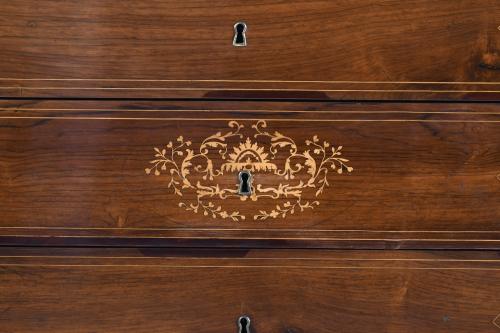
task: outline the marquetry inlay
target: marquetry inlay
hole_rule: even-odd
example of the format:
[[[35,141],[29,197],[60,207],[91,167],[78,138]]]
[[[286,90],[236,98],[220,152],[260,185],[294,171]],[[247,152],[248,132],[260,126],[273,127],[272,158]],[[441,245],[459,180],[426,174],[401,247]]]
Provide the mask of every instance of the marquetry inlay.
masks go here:
[[[271,132],[266,131],[267,125],[266,121],[260,120],[251,125],[252,134],[248,136],[243,134],[245,126],[236,121],[229,121],[227,132],[218,132],[203,139],[199,146],[195,149],[192,142],[179,135],[175,142],[171,141],[163,148],[154,147],[154,159],[150,161],[151,166],[145,169],[146,173],[165,177],[169,187],[180,199],[178,206],[186,210],[213,218],[231,219],[235,221],[244,220],[248,217],[241,213],[237,205],[232,205],[230,209],[224,207],[225,200],[231,198],[239,198],[244,201],[274,200],[273,208],[261,208],[251,217],[255,220],[262,220],[284,218],[288,215],[312,209],[321,203],[316,200],[307,200],[303,198],[304,190],[313,190],[313,197],[319,197],[329,185],[329,175],[331,171],[339,175],[345,172],[351,173],[354,169],[346,163],[350,162],[342,156],[342,146],[333,146],[327,141],[321,142],[317,135],[305,141],[302,149],[292,138],[277,131]],[[232,173],[236,175],[243,170],[248,170],[256,174],[270,173],[276,177],[276,185],[266,186],[257,183],[252,186],[252,194],[248,196],[239,196],[236,179],[233,187],[218,182],[218,177]],[[188,192],[195,195],[187,195]]]
[[[493,323],[496,327],[500,329],[500,314],[498,314],[493,321]]]

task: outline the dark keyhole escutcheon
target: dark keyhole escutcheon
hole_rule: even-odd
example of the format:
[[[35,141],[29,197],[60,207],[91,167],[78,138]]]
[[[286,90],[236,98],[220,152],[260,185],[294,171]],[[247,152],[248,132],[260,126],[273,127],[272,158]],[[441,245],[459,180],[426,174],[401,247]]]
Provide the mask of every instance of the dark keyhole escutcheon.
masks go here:
[[[250,318],[247,316],[241,316],[238,320],[239,333],[250,333]]]
[[[246,23],[242,22],[237,22],[234,26],[234,31],[233,46],[238,47],[243,47],[247,46],[247,42],[246,37],[247,26]]]
[[[252,193],[252,176],[249,170],[244,170],[239,173],[239,194],[245,196],[250,196]]]

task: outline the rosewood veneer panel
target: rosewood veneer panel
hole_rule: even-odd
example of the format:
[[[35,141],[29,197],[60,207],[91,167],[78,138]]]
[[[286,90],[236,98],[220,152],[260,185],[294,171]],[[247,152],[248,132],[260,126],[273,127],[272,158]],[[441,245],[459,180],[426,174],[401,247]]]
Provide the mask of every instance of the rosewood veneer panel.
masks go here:
[[[461,252],[339,251],[234,251],[154,250],[134,251],[130,249],[16,249],[2,248],[0,252],[0,325],[6,332],[107,332],[179,332],[237,332],[236,319],[242,315],[250,315],[252,332],[406,332],[425,332],[494,333],[499,331],[500,295],[500,266],[498,252]]]
[[[500,5],[496,0],[415,0],[407,1],[385,0],[327,1],[248,1],[236,4],[232,1],[169,0],[153,1],[128,0],[124,1],[100,0],[57,1],[51,0],[20,0],[0,3],[0,95],[16,97],[43,96],[114,97],[297,98],[320,99],[403,99],[492,100],[500,97],[499,15]],[[248,46],[241,48],[233,47],[233,24],[238,21],[246,21]]]
[[[496,104],[432,105],[372,104],[302,104],[204,103],[50,102],[13,102],[5,102],[0,119],[1,170],[0,195],[2,203],[1,235],[3,244],[28,244],[33,241],[44,244],[114,245],[125,244],[146,245],[289,246],[313,247],[494,248],[499,247],[500,185],[500,115]],[[247,168],[253,172],[256,197],[245,200],[235,194],[238,186],[237,173]]]

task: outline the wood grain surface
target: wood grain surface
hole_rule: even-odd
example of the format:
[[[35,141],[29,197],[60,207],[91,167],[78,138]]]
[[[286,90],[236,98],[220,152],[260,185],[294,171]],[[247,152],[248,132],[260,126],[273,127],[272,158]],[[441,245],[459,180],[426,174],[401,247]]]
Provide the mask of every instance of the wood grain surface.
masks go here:
[[[0,3],[0,333],[123,333],[225,333],[238,332],[237,319],[244,314],[252,320],[248,333],[367,333],[500,333],[500,19],[499,0],[431,0],[273,1],[129,0],[20,0]],[[233,48],[233,25],[241,20],[247,23],[247,47]],[[251,197],[238,195],[238,173],[244,169],[252,172]]]
[[[0,196],[2,204],[0,231],[2,244],[33,244],[34,237],[39,244],[108,245],[129,245],[267,246],[407,248],[498,248],[500,240],[500,154],[500,114],[497,104],[459,104],[242,103],[59,101],[6,101],[1,104],[0,130],[1,168]],[[254,187],[282,189],[277,198],[265,197],[264,189],[257,200],[243,200],[233,194],[223,198],[215,190],[235,191],[238,186],[238,169],[223,169],[221,165],[242,151],[241,145],[259,154],[277,169],[254,169]],[[206,139],[220,132],[224,134],[236,130],[228,125],[232,120],[241,125],[240,136],[227,137],[220,145],[207,145],[214,172],[225,171],[209,180],[196,166],[206,167],[207,159],[185,160],[189,149],[199,152]],[[157,159],[154,147],[171,152],[168,142],[181,146],[180,137],[191,144],[178,149],[185,155],[173,158],[179,168],[187,160],[189,173],[181,177],[171,173],[173,166],[169,164],[155,177],[150,161]],[[315,169],[320,175],[311,184],[311,163],[299,156],[290,160],[291,168],[302,167],[292,179],[276,172],[285,168],[292,149],[300,153],[307,151],[316,160]],[[326,155],[342,146],[341,152],[352,172],[344,167],[341,175],[325,161],[321,150],[316,151],[315,140],[320,147],[329,142]],[[255,137],[256,129],[251,127],[263,120],[267,126],[258,128],[273,135]],[[296,145],[279,145],[284,139],[276,138],[277,131]],[[274,157],[270,149],[273,142],[277,144],[278,151]],[[222,144],[227,144],[225,161],[221,156]],[[213,195],[199,196],[208,187]],[[325,174],[328,185],[321,183]],[[187,178],[191,186],[183,187]],[[295,189],[286,193],[287,186]]]
[[[232,1],[169,0],[153,1],[126,0],[122,1],[100,0],[57,1],[53,0],[21,0],[0,3],[0,96],[23,97],[162,97],[360,99],[498,100],[500,96],[500,15],[500,6],[497,0],[426,0],[282,1],[247,1],[236,4]],[[248,47],[233,48],[233,24],[244,20],[248,26]]]
[[[251,332],[269,333],[274,332],[352,332],[391,333],[422,332],[493,333],[500,332],[498,317],[500,310],[500,258],[498,252],[468,252],[332,251],[209,251],[181,250],[39,249],[2,248],[0,252],[0,326],[3,332],[20,333],[29,332],[80,333],[149,332],[203,333],[237,332],[236,320],[241,314],[251,317]]]

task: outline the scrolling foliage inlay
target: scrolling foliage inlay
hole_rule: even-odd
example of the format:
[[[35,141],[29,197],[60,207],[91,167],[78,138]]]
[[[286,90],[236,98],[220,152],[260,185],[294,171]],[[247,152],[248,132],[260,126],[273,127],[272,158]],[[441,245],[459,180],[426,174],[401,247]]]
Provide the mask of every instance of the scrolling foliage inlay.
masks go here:
[[[267,121],[261,120],[251,126],[254,135],[245,137],[242,133],[244,126],[236,121],[230,121],[228,125],[229,129],[226,133],[218,132],[208,137],[201,142],[198,149],[194,149],[192,141],[186,140],[180,135],[175,142],[169,142],[165,148],[154,148],[155,158],[150,161],[151,166],[145,169],[145,173],[160,176],[165,173],[168,178],[168,185],[180,198],[179,207],[214,218],[229,219],[236,221],[244,220],[248,217],[238,211],[223,208],[224,200],[230,198],[239,198],[243,201],[276,200],[276,206],[269,210],[262,209],[252,216],[254,220],[262,220],[284,218],[288,215],[314,208],[320,201],[303,199],[303,195],[305,190],[313,190],[314,197],[319,197],[329,185],[328,176],[330,171],[340,174],[353,172],[353,168],[346,164],[350,161],[342,157],[342,146],[335,147],[325,141],[321,142],[316,135],[305,141],[305,149],[301,152],[293,139],[277,131],[271,133],[266,131]],[[237,174],[242,170],[249,170],[256,176],[251,196],[239,196],[236,175],[234,187],[218,183],[217,178],[225,174]],[[283,181],[271,186],[258,185],[258,174],[270,173]],[[299,172],[307,176],[299,177]],[[187,193],[194,194],[188,197]]]

